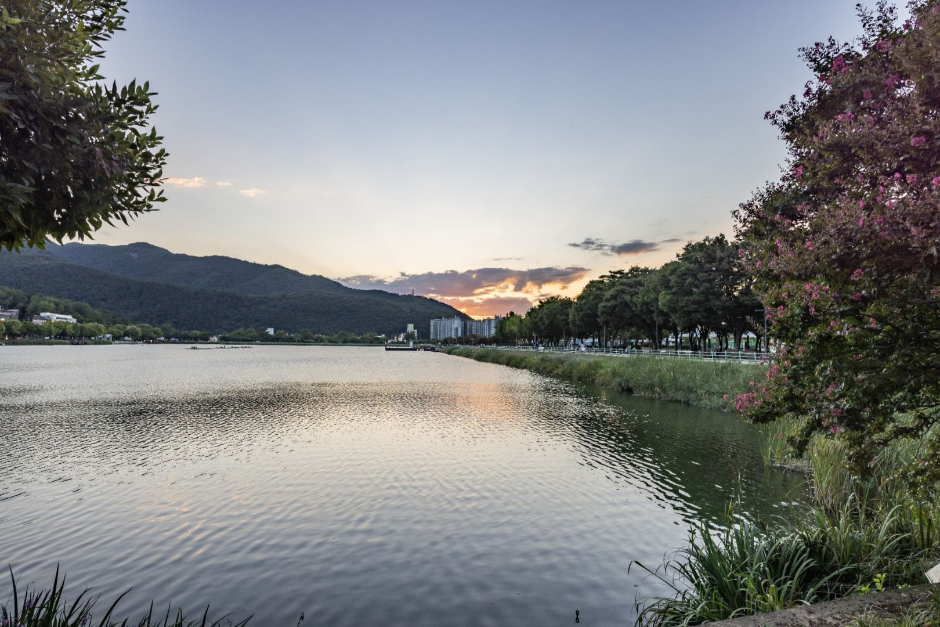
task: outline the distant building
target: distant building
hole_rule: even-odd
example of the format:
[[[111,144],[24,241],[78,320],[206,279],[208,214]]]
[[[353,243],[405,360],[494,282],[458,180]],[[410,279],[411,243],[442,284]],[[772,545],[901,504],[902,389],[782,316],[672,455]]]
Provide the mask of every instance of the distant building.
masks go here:
[[[452,319],[445,318],[439,319],[432,319],[430,322],[430,340],[441,340],[451,338],[458,338],[464,336],[464,323],[460,318],[456,317]]]
[[[19,309],[0,309],[0,321],[5,320],[19,320]]]
[[[493,337],[495,334],[496,326],[501,317],[497,316],[493,318],[481,320],[471,320],[466,322],[466,335],[471,336],[476,336],[482,338],[486,338]]]
[[[66,322],[72,324],[78,323],[77,319],[69,315],[66,315],[49,312],[41,312],[41,313],[33,317],[31,321],[34,324],[42,325],[48,322]]]
[[[273,328],[267,328],[266,330],[266,334],[273,336],[275,335],[275,329]]]

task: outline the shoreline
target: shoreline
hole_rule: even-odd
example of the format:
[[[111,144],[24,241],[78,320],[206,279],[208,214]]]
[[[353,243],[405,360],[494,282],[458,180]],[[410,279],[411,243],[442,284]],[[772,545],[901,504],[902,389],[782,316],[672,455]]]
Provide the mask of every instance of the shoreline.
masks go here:
[[[739,363],[657,359],[646,356],[614,356],[571,353],[548,353],[501,351],[487,348],[449,347],[442,350],[445,354],[527,370],[576,382],[590,384],[624,393],[728,412],[734,411],[733,401],[736,396],[747,391],[751,382],[766,371],[765,367]]]

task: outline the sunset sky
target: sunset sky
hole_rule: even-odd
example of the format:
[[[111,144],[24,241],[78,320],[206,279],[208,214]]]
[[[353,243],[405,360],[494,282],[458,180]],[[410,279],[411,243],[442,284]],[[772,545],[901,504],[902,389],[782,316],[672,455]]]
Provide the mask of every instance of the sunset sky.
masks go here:
[[[763,114],[799,91],[810,76],[796,50],[831,35],[844,40],[858,32],[853,0],[598,2],[407,2],[360,2],[131,0],[126,30],[109,43],[102,73],[116,81],[149,80],[161,108],[154,119],[170,154],[166,186],[167,203],[129,226],[99,232],[96,242],[110,244],[146,241],[184,254],[230,256],[325,275],[350,285],[434,296],[476,316],[526,310],[530,301],[550,292],[575,295],[587,280],[621,266],[663,264],[689,240],[731,231],[730,211],[764,181],[776,178],[785,152]]]

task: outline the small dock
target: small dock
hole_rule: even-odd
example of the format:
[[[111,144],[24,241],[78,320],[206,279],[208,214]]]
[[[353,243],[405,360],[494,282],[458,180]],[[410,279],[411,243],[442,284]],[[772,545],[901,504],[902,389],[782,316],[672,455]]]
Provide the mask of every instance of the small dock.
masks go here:
[[[386,345],[385,348],[386,351],[402,351],[415,352],[419,349],[417,347],[409,346],[392,346]]]

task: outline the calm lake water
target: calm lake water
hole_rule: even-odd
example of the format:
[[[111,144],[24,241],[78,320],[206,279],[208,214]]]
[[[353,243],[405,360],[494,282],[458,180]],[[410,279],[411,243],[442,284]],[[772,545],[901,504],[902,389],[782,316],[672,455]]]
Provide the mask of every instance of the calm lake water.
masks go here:
[[[632,624],[634,596],[662,592],[630,560],[653,565],[686,540],[689,524],[701,519],[719,521],[733,492],[741,491],[746,510],[759,515],[785,514],[801,493],[800,478],[763,467],[755,431],[736,417],[683,406],[599,392],[519,370],[434,353],[388,353],[376,348],[284,347],[191,351],[180,346],[0,347],[0,565],[12,564],[19,584],[50,585],[57,563],[67,573],[72,594],[90,586],[107,602],[131,587],[117,614],[138,617],[153,598],[158,608],[171,603],[194,615],[211,602],[211,615],[254,616],[253,624],[293,627],[304,612],[304,626],[568,625],[579,609],[582,625]],[[11,597],[10,578],[0,577],[0,601]]]

